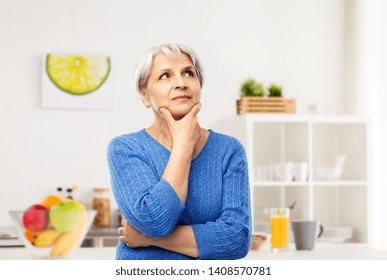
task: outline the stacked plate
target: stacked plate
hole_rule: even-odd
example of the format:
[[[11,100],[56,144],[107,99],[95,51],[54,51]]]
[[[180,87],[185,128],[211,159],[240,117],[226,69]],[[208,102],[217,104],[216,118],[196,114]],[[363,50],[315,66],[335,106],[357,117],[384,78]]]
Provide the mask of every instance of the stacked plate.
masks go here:
[[[340,243],[344,243],[347,240],[352,238],[353,236],[353,229],[350,227],[324,227],[324,231],[322,235],[318,240],[318,242]]]

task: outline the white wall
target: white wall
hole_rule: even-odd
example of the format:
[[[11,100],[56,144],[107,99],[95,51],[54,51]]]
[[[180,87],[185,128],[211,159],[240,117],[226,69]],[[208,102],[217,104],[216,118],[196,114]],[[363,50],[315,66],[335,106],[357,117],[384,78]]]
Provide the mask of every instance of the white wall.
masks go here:
[[[372,245],[376,248],[387,250],[387,221],[386,217],[387,213],[386,203],[387,193],[387,147],[385,143],[387,142],[387,112],[386,108],[387,100],[387,86],[385,81],[387,76],[387,35],[385,31],[387,28],[387,20],[385,17],[385,13],[387,10],[387,5],[386,1],[378,0],[375,4],[375,11],[377,14],[378,24],[377,29],[380,40],[377,41],[378,45],[378,56],[375,61],[378,61],[375,64],[377,75],[377,81],[378,99],[372,104],[377,104],[378,112],[378,132],[375,134],[378,135],[377,148],[380,149],[378,155],[376,164],[379,183],[374,193],[375,202],[374,203],[374,211],[371,213],[374,214],[374,230],[375,236]]]
[[[320,114],[333,114],[342,113],[343,93],[344,0],[255,0],[233,1],[211,0],[187,1],[178,0],[162,1],[141,0],[137,1],[117,0],[0,0],[0,190],[0,226],[12,224],[6,212],[11,209],[22,209],[54,191],[57,185],[80,185],[82,200],[90,206],[90,188],[110,186],[106,157],[106,147],[110,139],[116,135],[137,130],[150,125],[152,116],[142,105],[130,87],[132,72],[140,55],[146,48],[166,42],[184,43],[196,50],[205,67],[205,86],[202,99],[203,107],[199,119],[205,128],[217,121],[235,115],[235,100],[238,96],[240,82],[245,78],[253,77],[263,82],[276,82],[284,86],[286,96],[297,98],[299,114],[305,112],[307,103],[316,102]],[[46,53],[108,54],[114,57],[115,91],[114,110],[72,110],[44,109],[40,107],[42,55]]]
[[[385,77],[387,76],[387,35],[384,31],[387,27],[387,21],[384,15],[387,10],[387,3],[383,0],[346,0],[346,32],[345,47],[346,53],[345,58],[344,101],[344,112],[353,114],[370,116],[373,120],[372,140],[371,144],[373,151],[371,158],[373,167],[370,171],[373,183],[368,193],[368,239],[370,247],[387,250],[387,210],[385,206],[387,194],[387,149],[385,144],[387,140],[387,112],[385,106],[387,102]]]

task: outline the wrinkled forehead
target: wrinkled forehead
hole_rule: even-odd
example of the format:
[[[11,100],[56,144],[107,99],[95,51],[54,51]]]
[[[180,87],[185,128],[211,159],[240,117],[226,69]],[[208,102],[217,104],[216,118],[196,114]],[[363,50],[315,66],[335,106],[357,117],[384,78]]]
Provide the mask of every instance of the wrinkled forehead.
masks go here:
[[[189,66],[190,66],[194,67],[191,59],[189,55],[185,53],[182,52],[178,53],[174,53],[166,54],[162,52],[161,52],[154,56],[152,65],[151,69],[166,67],[171,67],[178,64],[185,64],[184,67]]]

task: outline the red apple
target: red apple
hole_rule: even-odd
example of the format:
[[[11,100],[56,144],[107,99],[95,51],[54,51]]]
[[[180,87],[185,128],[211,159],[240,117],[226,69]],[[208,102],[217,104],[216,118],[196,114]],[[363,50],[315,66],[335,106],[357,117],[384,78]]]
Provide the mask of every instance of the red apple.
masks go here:
[[[36,232],[42,230],[47,227],[48,223],[48,211],[44,206],[37,204],[30,206],[24,213],[23,216],[23,223],[26,229],[28,229]]]

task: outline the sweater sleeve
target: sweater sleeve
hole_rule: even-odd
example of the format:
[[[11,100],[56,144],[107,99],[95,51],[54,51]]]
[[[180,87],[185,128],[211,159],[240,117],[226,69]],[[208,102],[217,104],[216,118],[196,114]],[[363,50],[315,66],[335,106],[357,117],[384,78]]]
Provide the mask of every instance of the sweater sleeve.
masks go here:
[[[154,170],[144,159],[141,155],[141,151],[136,151],[134,147],[122,142],[119,138],[115,138],[110,143],[108,149],[108,161],[110,172],[112,188],[118,207],[129,223],[142,233],[148,236],[155,238],[165,237],[170,234],[175,227],[185,207],[170,184],[162,178],[158,177]]]
[[[228,162],[226,171],[223,176],[223,192],[222,211],[220,216],[216,221],[203,224],[192,225],[199,254],[199,259],[238,259],[246,256],[249,249],[251,238],[251,217],[250,194],[247,163],[245,152],[242,145],[238,142],[239,146],[230,158]]]

